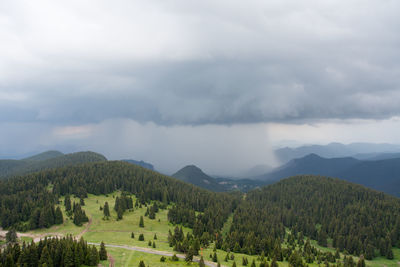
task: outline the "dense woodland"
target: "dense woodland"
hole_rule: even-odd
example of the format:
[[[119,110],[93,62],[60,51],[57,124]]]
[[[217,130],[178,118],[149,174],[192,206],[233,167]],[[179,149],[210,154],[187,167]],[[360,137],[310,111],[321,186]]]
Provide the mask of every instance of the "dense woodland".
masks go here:
[[[94,152],[80,152],[68,154],[63,154],[57,151],[49,151],[31,157],[19,160],[0,160],[0,179],[8,178],[13,176],[22,175],[34,172],[42,171],[47,169],[78,165],[79,164],[91,162],[99,162],[108,160],[102,155]]]
[[[99,252],[96,247],[88,245],[82,238],[78,241],[70,237],[60,239],[56,238],[45,239],[36,243],[32,242],[28,244],[24,242],[22,246],[17,243],[10,243],[4,250],[0,251],[0,266],[30,266],[34,267],[38,266],[49,267],[57,266],[64,267],[78,267],[82,265],[91,266],[97,266],[100,260],[107,260],[107,251],[103,242]]]
[[[64,195],[64,204],[68,216],[73,216],[75,224],[79,225],[89,220],[84,212],[84,199],[88,193],[98,195],[111,193],[119,189],[123,194],[115,199],[114,208],[118,215],[118,219],[123,219],[123,213],[134,206],[147,204],[148,209],[145,215],[154,220],[158,209],[169,207],[168,220],[174,224],[186,226],[193,229],[192,233],[184,235],[180,227],[169,233],[169,244],[177,251],[184,252],[190,257],[197,255],[200,247],[214,242],[214,248],[254,255],[262,255],[271,260],[293,262],[292,266],[301,266],[313,262],[335,263],[339,266],[352,266],[356,264],[350,256],[338,263],[339,251],[358,256],[363,255],[367,260],[382,255],[389,259],[393,258],[392,246],[400,246],[400,200],[394,197],[337,179],[311,176],[292,177],[264,188],[254,190],[245,195],[238,192],[230,193],[214,193],[126,162],[114,162],[90,163],[73,167],[50,170],[11,179],[0,182],[0,218],[2,227],[23,230],[48,227],[62,222],[62,212],[54,208],[60,197]],[[338,249],[336,253],[323,253],[310,244],[310,239],[315,240],[322,246],[332,246]],[[233,223],[225,236],[221,231],[228,217],[233,214]],[[109,218],[109,203],[104,206],[104,217]],[[80,203],[71,203],[70,195],[80,198]],[[135,194],[138,200],[134,204],[130,194]]]
[[[311,176],[300,176],[287,179],[267,187],[250,192],[235,212],[232,226],[229,233],[222,246],[225,249],[259,254],[263,251],[272,257],[276,257],[274,250],[279,250],[279,245],[287,236],[287,229],[289,232],[288,241],[303,239],[307,237],[318,241],[320,245],[327,246],[329,239],[333,240],[331,246],[354,255],[364,255],[367,259],[371,259],[379,254],[388,258],[393,259],[392,246],[399,246],[400,234],[400,202],[397,198],[347,182],[335,179]]]
[[[185,206],[188,210],[201,212],[201,216],[196,218],[199,231],[208,231],[211,238],[214,233],[222,228],[223,224],[239,203],[241,197],[239,193],[214,193],[143,168],[124,162],[117,161],[113,162],[91,163],[78,166],[45,171],[0,182],[0,218],[2,227],[7,228],[12,226],[19,230],[26,230],[41,227],[47,227],[55,223],[54,218],[41,225],[26,223],[32,220],[33,213],[40,214],[45,213],[50,203],[55,204],[60,196],[74,195],[80,198],[86,198],[88,193],[97,194],[107,194],[119,190],[135,194],[142,205],[153,200],[166,204],[175,203]],[[172,222],[178,223],[180,219],[170,216]],[[122,212],[131,205],[127,206],[121,206]]]

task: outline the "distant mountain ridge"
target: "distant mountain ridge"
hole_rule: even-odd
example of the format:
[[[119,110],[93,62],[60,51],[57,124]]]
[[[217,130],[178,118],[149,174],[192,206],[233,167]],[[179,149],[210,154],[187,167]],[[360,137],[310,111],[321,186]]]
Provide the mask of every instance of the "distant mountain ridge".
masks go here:
[[[98,153],[88,151],[84,152],[79,152],[67,154],[57,151],[48,151],[26,158],[19,160],[0,160],[0,179],[2,179],[14,176],[27,174],[30,173],[47,169],[63,167],[72,166],[83,163],[107,161],[107,159],[102,155]]]
[[[143,167],[147,169],[155,171],[154,170],[154,166],[150,163],[142,161],[144,160],[139,161],[130,159],[123,159],[122,161],[130,163],[136,165]]]
[[[173,177],[183,181],[212,191],[219,192],[225,191],[224,187],[218,183],[216,179],[205,174],[201,169],[194,165],[188,165],[178,171],[174,174],[171,176]]]
[[[400,153],[400,145],[388,144],[359,143],[344,144],[338,143],[331,143],[326,145],[308,145],[292,148],[287,147],[278,149],[274,151],[277,159],[283,164],[288,162],[293,159],[300,158],[313,153],[325,158],[353,157],[356,157],[360,159],[365,159],[362,157],[371,157],[376,156],[383,153]],[[356,156],[358,154],[360,158]]]
[[[284,178],[299,175],[317,175],[334,177],[362,185],[400,197],[400,158],[377,160],[359,160],[351,157],[335,158],[324,158],[315,154],[311,154],[298,159],[294,159],[274,171],[258,177],[257,178],[269,183],[275,182]]]
[[[194,165],[188,165],[181,169],[171,176],[178,179],[209,190],[217,192],[232,191],[238,190],[244,192],[250,191],[255,188],[263,186],[265,183],[259,180],[245,179],[235,179],[220,177],[215,178],[204,173],[201,169]]]

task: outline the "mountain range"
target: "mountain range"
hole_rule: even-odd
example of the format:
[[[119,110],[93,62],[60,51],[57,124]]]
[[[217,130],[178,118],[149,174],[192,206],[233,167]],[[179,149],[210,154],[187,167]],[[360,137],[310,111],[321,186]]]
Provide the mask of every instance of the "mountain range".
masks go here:
[[[307,145],[294,148],[285,147],[275,150],[274,152],[277,159],[282,164],[286,163],[293,159],[300,158],[313,153],[325,158],[352,157],[359,159],[368,159],[378,157],[383,154],[389,155],[393,155],[393,153],[400,153],[400,145],[386,144],[362,143],[353,143],[347,144],[335,143],[331,143],[326,145]]]
[[[374,160],[360,160],[352,157],[334,158],[324,158],[315,154],[311,154],[301,158],[295,159],[269,173],[256,177],[267,183],[271,183],[287,177],[298,175],[317,175],[335,177],[372,188],[381,191],[400,197],[400,158],[394,158]]]

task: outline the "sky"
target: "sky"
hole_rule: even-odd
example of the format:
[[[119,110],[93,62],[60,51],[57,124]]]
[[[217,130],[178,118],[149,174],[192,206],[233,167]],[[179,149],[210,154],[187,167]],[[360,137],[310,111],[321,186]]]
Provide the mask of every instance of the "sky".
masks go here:
[[[15,157],[51,149],[67,152],[90,150],[100,152],[110,159],[132,158],[151,162],[160,171],[171,173],[188,164],[195,164],[210,173],[230,175],[261,164],[277,166],[273,151],[278,146],[338,142],[400,143],[400,34],[399,0],[351,0],[301,1],[293,0],[249,1],[223,0],[184,1],[162,0],[135,1],[131,0],[39,1],[4,0],[0,2],[0,158]]]

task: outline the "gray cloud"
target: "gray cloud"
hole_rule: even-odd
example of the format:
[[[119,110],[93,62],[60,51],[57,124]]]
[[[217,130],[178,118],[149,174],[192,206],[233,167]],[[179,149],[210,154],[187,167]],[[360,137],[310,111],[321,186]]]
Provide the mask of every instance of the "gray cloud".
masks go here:
[[[398,34],[399,20],[396,12],[400,7],[396,1],[346,1],[317,3],[313,1],[246,1],[201,1],[151,1],[145,2],[118,1],[111,4],[106,1],[89,1],[84,5],[74,1],[62,4],[45,1],[34,4],[28,1],[13,1],[1,4],[0,33],[5,41],[1,43],[0,108],[2,121],[33,121],[77,123],[99,122],[111,118],[128,118],[138,121],[165,125],[176,124],[229,124],[279,121],[283,122],[338,118],[387,118],[400,113],[400,64],[398,46],[400,39]]]
[[[151,161],[169,173],[184,164],[198,163],[208,171],[220,174],[235,165],[236,171],[258,164],[274,164],[267,133],[271,131],[272,141],[278,142],[283,138],[288,139],[328,141],[353,140],[351,129],[346,127],[346,136],[340,135],[341,123],[354,124],[352,119],[368,121],[364,129],[372,129],[374,120],[390,121],[385,129],[396,130],[399,121],[389,119],[400,115],[400,87],[399,18],[400,2],[371,0],[342,1],[284,0],[261,1],[257,0],[185,1],[166,0],[134,1],[126,0],[108,1],[96,0],[67,2],[17,0],[0,2],[0,157],[56,148],[67,152],[86,149],[96,150],[111,158],[132,157]],[[364,139],[379,142],[375,132]],[[340,140],[324,135],[335,132]],[[394,135],[388,135],[385,140],[395,141]]]

